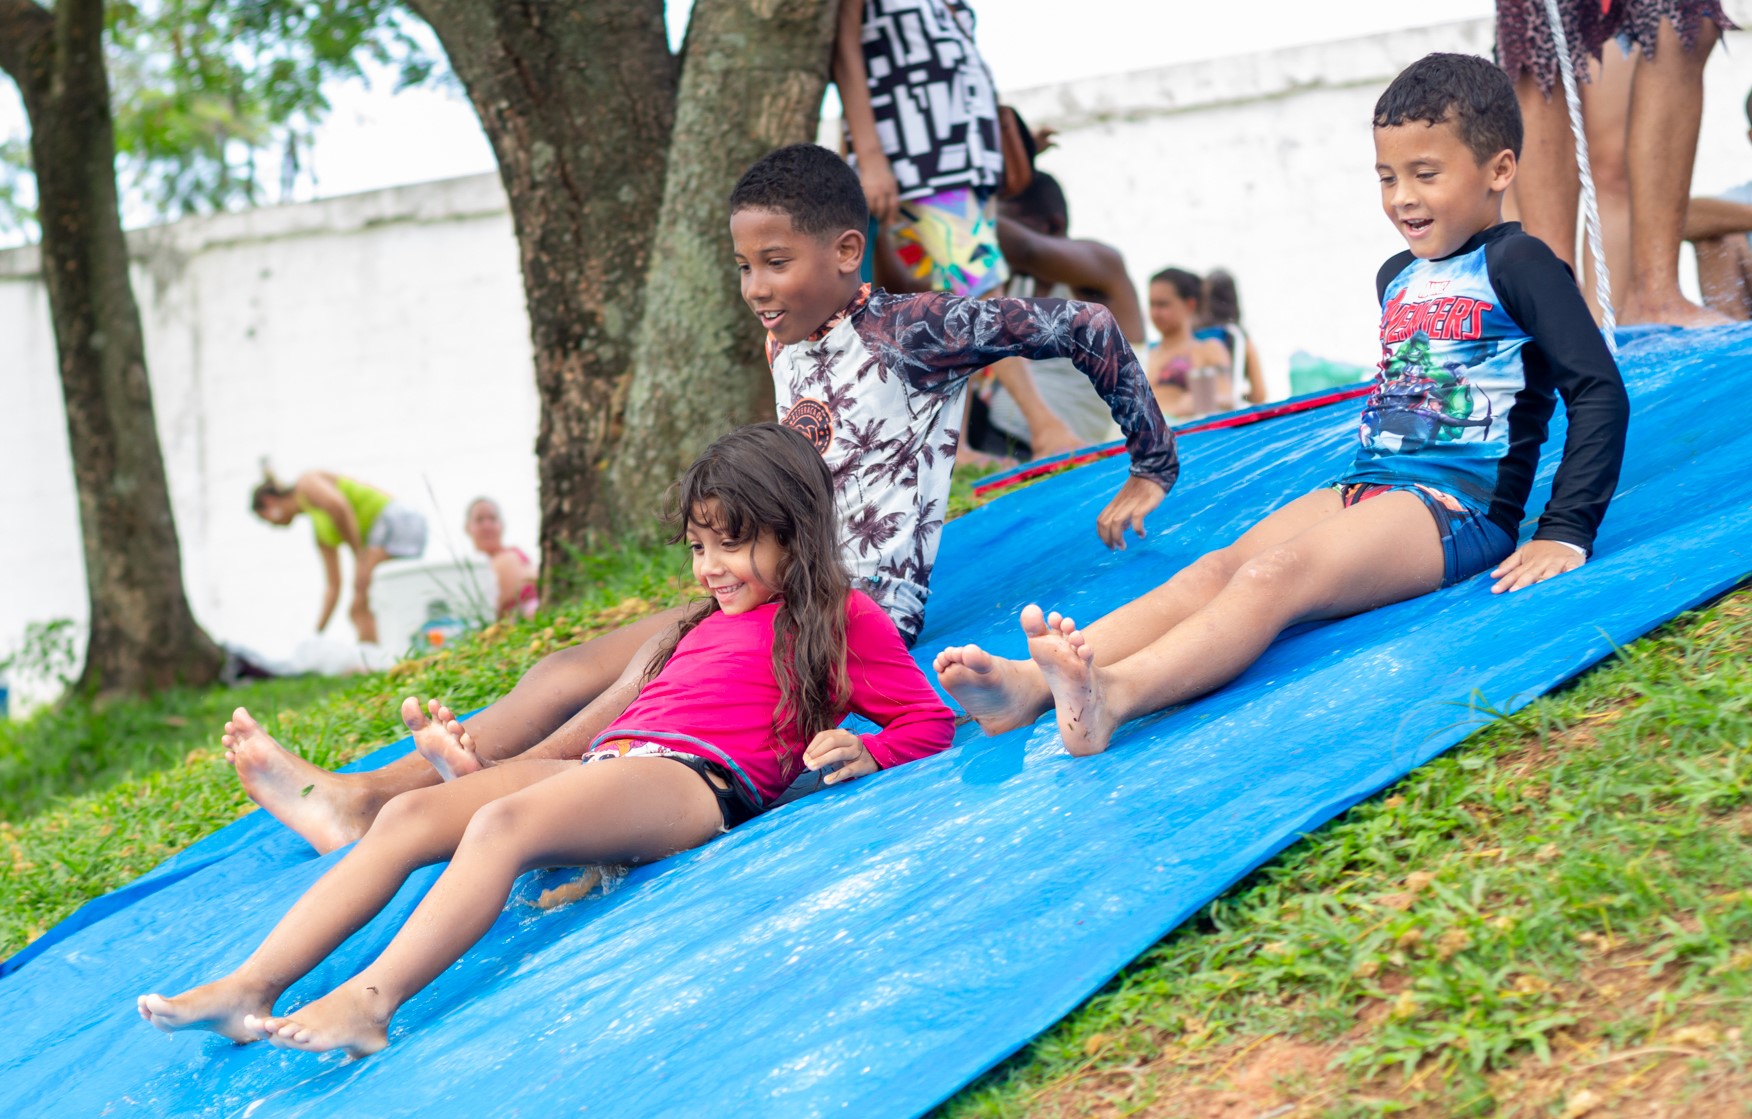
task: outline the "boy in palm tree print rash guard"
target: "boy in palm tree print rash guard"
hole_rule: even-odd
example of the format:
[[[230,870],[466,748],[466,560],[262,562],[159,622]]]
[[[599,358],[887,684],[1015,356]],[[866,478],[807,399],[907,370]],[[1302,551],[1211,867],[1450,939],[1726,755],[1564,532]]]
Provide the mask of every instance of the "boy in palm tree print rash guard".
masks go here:
[[[1121,548],[1126,525],[1142,536],[1144,516],[1159,503],[1178,476],[1177,449],[1139,363],[1106,307],[1071,300],[965,299],[941,293],[894,295],[859,284],[866,221],[864,196],[856,174],[826,148],[803,144],[772,152],[746,171],[730,197],[731,225],[744,299],[769,332],[767,346],[780,421],[805,433],[824,456],[834,477],[848,564],[862,588],[890,614],[909,643],[917,637],[945,513],[968,375],[1005,357],[1068,358],[1092,381],[1125,435],[1132,474],[1098,520],[1098,532],[1110,547]]]

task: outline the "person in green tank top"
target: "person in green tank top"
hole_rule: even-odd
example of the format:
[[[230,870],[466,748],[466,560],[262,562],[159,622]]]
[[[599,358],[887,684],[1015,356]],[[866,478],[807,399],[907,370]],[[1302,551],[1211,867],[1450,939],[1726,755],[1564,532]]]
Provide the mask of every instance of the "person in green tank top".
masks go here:
[[[424,550],[428,528],[423,515],[367,483],[326,471],[307,471],[290,488],[282,485],[264,468],[265,479],[252,492],[252,511],[274,526],[288,526],[300,514],[308,515],[325,569],[325,592],[316,631],[324,631],[339,601],[341,578],[339,550],[343,543],[354,553],[354,593],[349,615],[362,643],[377,643],[377,623],[370,606],[369,587],[375,568],[387,559],[418,557]]]

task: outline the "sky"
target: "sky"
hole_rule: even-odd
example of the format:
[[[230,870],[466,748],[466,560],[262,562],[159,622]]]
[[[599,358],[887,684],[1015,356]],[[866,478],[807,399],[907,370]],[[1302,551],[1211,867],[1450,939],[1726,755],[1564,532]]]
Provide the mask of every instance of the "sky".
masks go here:
[[[1405,23],[1402,7],[1365,0],[1253,0],[1233,8],[1221,3],[1148,0],[968,0],[979,16],[977,38],[1000,92],[1100,75],[1146,69],[1192,60],[1379,33]],[[316,181],[301,185],[295,198],[325,197],[494,170],[490,147],[460,90],[419,89],[396,92],[387,73],[368,88],[357,83],[340,84],[330,91],[334,111],[319,133],[311,161]],[[1420,8],[1416,23],[1490,16],[1495,0],[1445,0],[1439,12]],[[0,138],[25,136],[25,118],[11,82],[0,81]],[[679,44],[692,0],[668,0],[671,43]],[[837,116],[837,101],[830,96],[824,115]],[[0,245],[17,241],[0,236]]]

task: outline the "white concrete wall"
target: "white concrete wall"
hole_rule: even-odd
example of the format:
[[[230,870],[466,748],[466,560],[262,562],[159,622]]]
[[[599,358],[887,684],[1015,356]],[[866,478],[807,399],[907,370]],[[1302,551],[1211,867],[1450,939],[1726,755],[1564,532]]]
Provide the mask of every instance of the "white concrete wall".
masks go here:
[[[1369,365],[1377,354],[1374,279],[1381,262],[1405,247],[1380,210],[1370,126],[1374,102],[1395,73],[1435,49],[1492,56],[1493,21],[1472,20],[1361,38],[1004,93],[1032,125],[1060,128],[1058,147],[1039,160],[1065,187],[1074,235],[1100,239],[1121,249],[1140,287],[1154,271],[1173,265],[1202,272],[1226,266],[1238,279],[1244,315],[1276,392],[1288,392],[1287,364],[1293,349]],[[1736,33],[1706,69],[1706,102],[1693,192],[1707,194],[1752,178],[1752,155],[1743,103],[1752,82],[1752,56]],[[1688,246],[1681,276],[1695,295],[1695,279]],[[1729,3],[1729,13],[1745,25],[1751,4]]]
[[[508,540],[533,551],[538,517],[535,442],[538,415],[515,243],[498,179],[489,175],[179,223],[130,235],[157,416],[183,554],[185,583],[198,620],[216,637],[281,657],[313,629],[322,589],[321,567],[306,520],[280,531],[250,515],[248,498],[265,455],[284,478],[317,467],[363,478],[427,513],[433,528],[427,559],[471,550],[461,526],[465,504],[480,493],[496,497],[505,510]],[[12,650],[28,622],[87,615],[81,540],[50,322],[34,248],[0,253],[0,468],[12,530],[0,539],[0,652]],[[351,639],[344,598],[328,634]]]
[[[506,510],[509,540],[531,546],[538,531],[534,442],[537,410],[515,244],[496,177],[487,175],[183,223],[135,233],[136,284],[190,596],[199,619],[216,636],[278,655],[310,631],[321,592],[320,568],[305,525],[277,532],[249,515],[246,501],[264,454],[284,477],[317,466],[363,477],[433,516],[432,557],[466,550],[461,509],[477,492],[497,496]],[[1035,124],[1060,128],[1060,148],[1041,160],[1067,187],[1074,232],[1118,245],[1140,282],[1161,266],[1227,267],[1238,276],[1247,321],[1280,393],[1292,349],[1367,363],[1375,356],[1374,272],[1402,244],[1379,211],[1369,124],[1374,99],[1396,71],[1432,49],[1491,53],[1489,21],[1472,21],[1004,93]],[[83,563],[52,337],[34,249],[0,252],[0,476],[10,531],[0,539],[0,656],[15,647],[27,621],[85,617]],[[1712,60],[1696,186],[1701,194],[1752,178],[1742,101],[1752,81],[1752,53],[1740,48]],[[344,614],[330,632],[348,634]]]

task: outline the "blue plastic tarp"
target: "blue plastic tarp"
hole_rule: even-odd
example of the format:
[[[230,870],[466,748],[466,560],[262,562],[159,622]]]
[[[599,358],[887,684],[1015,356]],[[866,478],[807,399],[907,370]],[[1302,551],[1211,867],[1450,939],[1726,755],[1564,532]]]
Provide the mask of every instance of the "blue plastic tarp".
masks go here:
[[[135,1015],[136,994],[176,991],[231,970],[337,855],[319,858],[259,812],[224,829],[133,886],[98,901],[20,956],[0,985],[9,1024],[0,1034],[0,1114],[25,1115],[328,1116],[332,1115],[907,1116],[927,1110],[1050,1025],[1166,932],[1295,838],[1659,623],[1733,585],[1752,570],[1752,451],[1743,402],[1752,328],[1700,333],[1645,331],[1629,336],[1622,359],[1635,409],[1625,473],[1593,560],[1579,571],[1512,596],[1492,596],[1484,579],[1358,617],[1290,632],[1236,683],[1198,702],[1125,726],[1105,755],[1075,760],[1062,753],[1051,719],[994,740],[965,726],[951,752],[791,803],[700,849],[634,872],[611,893],[550,912],[527,904],[540,882],[526,882],[481,944],[400,1011],[388,1050],[358,1062],[154,1031]],[[1332,478],[1355,442],[1355,402],[1183,440],[1184,479],[1151,520],[1149,539],[1112,555],[1098,544],[1092,522],[1123,476],[1124,459],[1095,464],[1003,498],[947,527],[920,660],[967,640],[1019,655],[1018,608],[1032,600],[1090,619],[1151,588],[1200,552],[1224,543],[1272,507]],[[388,909],[280,1002],[293,1008],[354,972],[382,946],[436,871],[419,874]],[[1541,472],[1537,509],[1555,464],[1551,453]]]

